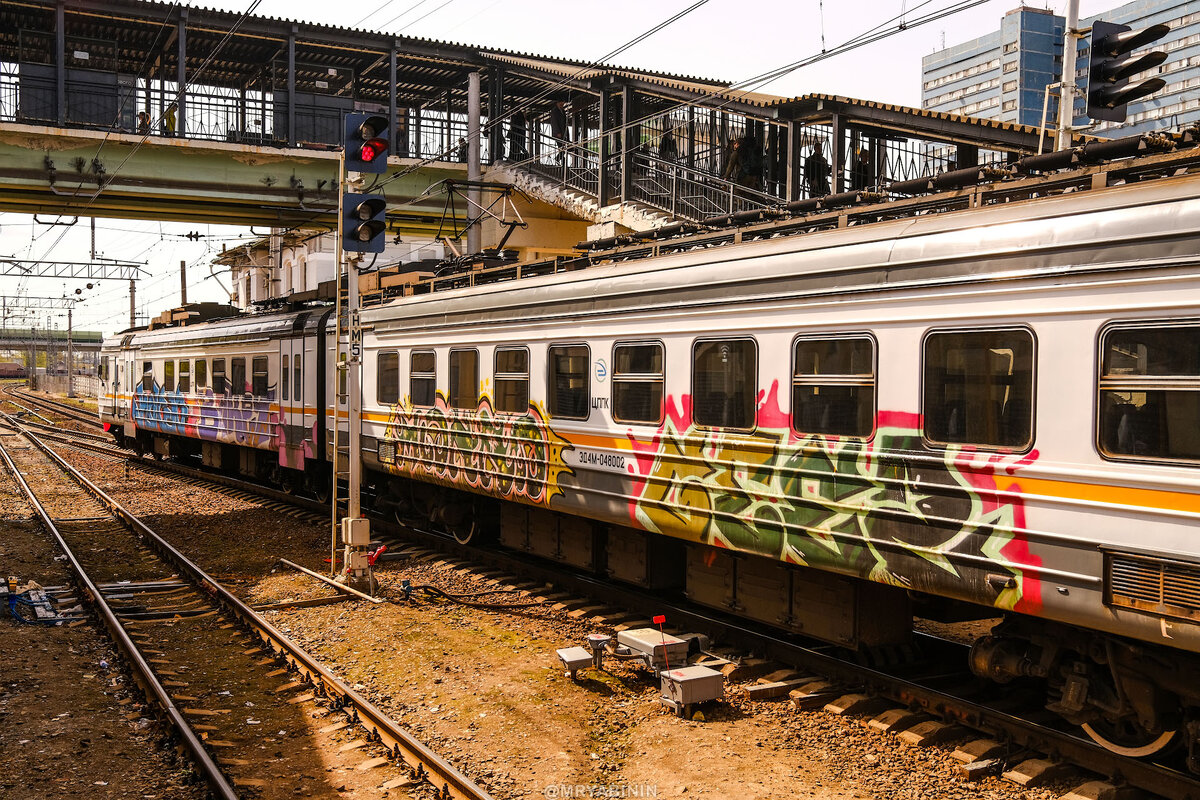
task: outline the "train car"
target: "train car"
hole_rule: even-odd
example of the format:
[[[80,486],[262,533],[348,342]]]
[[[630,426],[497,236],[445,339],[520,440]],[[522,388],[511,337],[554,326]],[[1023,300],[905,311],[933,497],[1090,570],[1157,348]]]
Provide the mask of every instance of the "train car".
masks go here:
[[[727,243],[682,239],[667,253],[564,273],[401,298],[363,311],[363,458],[376,509],[437,524],[465,543],[496,536],[502,544],[642,586],[682,591],[700,604],[847,647],[886,648],[908,641],[914,612],[1004,619],[972,649],[972,669],[996,681],[1045,680],[1050,708],[1117,753],[1152,757],[1183,741],[1200,769],[1200,450],[1200,173],[1162,168],[1147,181],[992,203],[944,213],[895,213],[861,226],[845,217],[806,233],[717,234]],[[207,463],[274,480],[287,487],[328,494],[331,426],[347,418],[329,309],[310,309],[121,335],[105,343],[100,415],[117,437],[156,455],[201,455]]]
[[[99,406],[100,419],[118,441],[157,457],[200,456],[205,465],[268,479],[290,490],[305,487],[319,496],[328,495],[329,475],[322,469],[325,427],[316,423],[326,412],[326,384],[331,362],[326,336],[329,308],[233,318],[196,325],[125,333],[106,340],[101,351]]]
[[[972,650],[973,669],[1000,682],[1031,676],[1049,682],[1052,709],[1117,753],[1158,754],[1200,725],[1200,541],[1196,536],[1200,489],[1200,176],[1186,174],[1148,182],[670,254],[546,277],[404,298],[365,312],[364,456],[368,470],[390,475],[378,496],[404,514],[421,513],[468,542],[483,533],[477,520],[498,517],[501,543],[643,585],[680,588],[701,603],[848,646],[893,645],[909,634],[911,605],[965,604],[1006,620]]]

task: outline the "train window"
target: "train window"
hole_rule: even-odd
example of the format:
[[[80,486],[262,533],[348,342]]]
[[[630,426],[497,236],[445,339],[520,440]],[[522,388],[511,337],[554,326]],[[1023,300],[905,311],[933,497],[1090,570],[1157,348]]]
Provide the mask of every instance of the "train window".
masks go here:
[[[478,351],[473,349],[451,350],[449,360],[449,392],[448,399],[450,407],[464,409],[475,409],[478,404]]]
[[[399,402],[399,354],[394,351],[380,353],[377,358],[376,370],[377,374],[377,401],[382,404],[393,405]]]
[[[1109,457],[1136,459],[1200,459],[1200,324],[1145,327],[1119,327],[1108,330],[1103,337],[1099,391],[1098,440],[1101,451]]]
[[[175,364],[174,360],[167,360],[164,362],[163,383],[163,390],[169,392],[175,390]]]
[[[302,358],[299,354],[294,357],[293,374],[294,378],[293,383],[293,401],[299,403],[302,399]]]
[[[549,367],[548,379],[549,383],[548,400],[550,415],[557,417],[587,419],[590,409],[590,387],[588,383],[590,359],[590,351],[586,345],[566,345],[548,347]]]
[[[264,356],[262,357],[256,357],[252,359],[252,394],[257,397],[266,397],[268,393],[268,358]]]
[[[246,380],[245,358],[232,358],[230,361],[230,386],[231,394],[236,395],[242,395],[248,392],[248,388]]]
[[[224,358],[213,358],[212,381],[212,387],[214,394],[219,395],[226,394],[228,389],[226,381],[226,363]]]
[[[495,398],[496,410],[504,413],[523,414],[528,412],[529,389],[529,353],[527,348],[521,347],[496,348],[494,360]]]
[[[185,393],[190,392],[190,360],[181,360],[179,363],[178,391]]]
[[[802,338],[795,342],[792,389],[792,428],[801,433],[866,438],[870,437],[874,429],[875,404],[874,341],[866,336],[831,338]]]
[[[196,359],[194,369],[194,390],[198,392],[205,389],[208,383],[207,366],[207,361],[204,359]]]
[[[614,420],[619,422],[659,424],[663,419],[663,399],[665,379],[663,346],[658,343],[619,344],[614,347],[613,356],[612,399],[612,415]]]
[[[435,404],[436,396],[436,357],[434,351],[413,351],[410,356],[410,388],[411,402],[417,406],[431,406]]]
[[[152,362],[148,361],[143,362],[142,387],[143,391],[148,392],[153,392],[153,377]]]
[[[981,447],[1024,449],[1032,444],[1032,422],[1034,375],[1034,343],[1032,333],[1021,329],[934,332],[925,338],[924,349],[923,403],[924,435],[929,441],[939,444],[968,444]]]
[[[693,352],[693,421],[700,426],[749,430],[754,428],[756,419],[757,383],[757,350],[755,342],[749,339],[697,341]]]
[[[281,399],[285,401],[289,400],[289,387],[290,355],[282,355],[281,379],[280,383],[281,389]]]

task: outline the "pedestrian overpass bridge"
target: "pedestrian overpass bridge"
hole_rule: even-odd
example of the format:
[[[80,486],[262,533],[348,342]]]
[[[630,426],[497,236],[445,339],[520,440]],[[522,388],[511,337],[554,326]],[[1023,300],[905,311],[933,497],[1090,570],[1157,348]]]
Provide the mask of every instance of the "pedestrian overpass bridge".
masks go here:
[[[581,238],[588,223],[611,220],[641,231],[676,219],[694,221],[801,200],[814,192],[803,177],[804,160],[820,142],[829,161],[829,192],[874,187],[1037,151],[1040,132],[1036,128],[817,94],[790,99],[730,90],[727,82],[528,55],[472,46],[139,0],[26,0],[0,5],[0,211],[153,219],[321,229],[336,221],[338,145],[346,112],[379,112],[393,121],[389,180],[384,184],[392,232],[428,235],[461,225],[467,214],[460,204],[451,212],[444,186],[475,176],[520,188],[528,229],[515,232],[509,245],[553,242],[566,249]],[[463,163],[458,145],[475,130],[481,131],[478,164]],[[551,126],[550,111],[560,99],[565,102],[566,128]],[[139,111],[148,115],[149,130],[139,125]]]

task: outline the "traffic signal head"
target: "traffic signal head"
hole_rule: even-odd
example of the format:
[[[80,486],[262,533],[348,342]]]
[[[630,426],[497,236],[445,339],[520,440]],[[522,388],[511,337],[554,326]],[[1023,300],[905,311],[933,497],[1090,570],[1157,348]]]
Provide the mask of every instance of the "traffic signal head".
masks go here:
[[[349,252],[380,253],[384,251],[386,222],[385,216],[386,206],[385,196],[379,194],[360,194],[346,193],[343,198],[342,242],[343,250]]]
[[[343,146],[345,155],[345,167],[348,172],[381,173],[386,171],[389,149],[387,117],[362,113],[351,113],[346,115]]]
[[[1156,77],[1130,84],[1129,77],[1162,64],[1167,58],[1166,52],[1153,51],[1134,56],[1129,55],[1132,51],[1158,40],[1171,31],[1167,24],[1157,24],[1137,31],[1128,26],[1096,20],[1092,25],[1091,44],[1091,61],[1086,115],[1092,119],[1118,122],[1126,120],[1128,103],[1159,91],[1166,84],[1163,79]]]

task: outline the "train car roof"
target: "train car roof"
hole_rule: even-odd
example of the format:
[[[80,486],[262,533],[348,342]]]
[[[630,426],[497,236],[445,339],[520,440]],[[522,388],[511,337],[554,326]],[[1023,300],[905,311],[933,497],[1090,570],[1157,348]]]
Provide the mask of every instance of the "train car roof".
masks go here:
[[[165,327],[152,330],[118,334],[106,339],[103,346],[106,350],[124,345],[152,348],[186,345],[218,344],[259,339],[272,339],[316,328],[327,309],[323,308],[310,308],[294,311],[253,314],[176,327]]]
[[[438,330],[462,325],[579,319],[622,311],[703,308],[732,300],[766,301],[805,294],[828,294],[859,290],[1056,275],[1073,271],[1195,264],[1200,257],[1200,173],[1109,188],[1101,193],[1079,192],[720,246],[637,259],[575,271],[400,298],[362,311],[363,324],[378,330]]]

